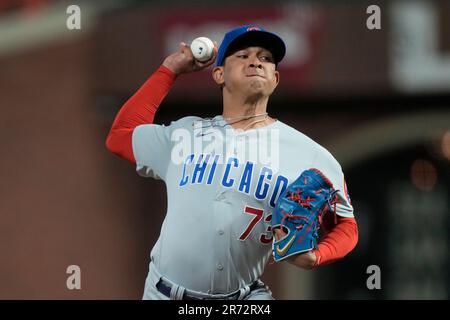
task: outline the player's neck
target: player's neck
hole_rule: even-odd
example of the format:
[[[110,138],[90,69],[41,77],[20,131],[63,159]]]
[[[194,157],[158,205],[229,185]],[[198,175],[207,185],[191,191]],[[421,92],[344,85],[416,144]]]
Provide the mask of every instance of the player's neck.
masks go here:
[[[268,97],[263,97],[260,99],[253,99],[238,97],[224,96],[223,103],[223,118],[233,120],[243,119],[242,121],[236,122],[232,125],[235,128],[243,128],[247,126],[250,122],[264,118],[268,118],[267,113],[267,109]],[[253,118],[252,116],[257,116]]]
[[[276,121],[277,120],[270,117],[267,112],[261,113],[251,113],[246,113],[245,115],[235,116],[229,116],[228,117],[229,113],[224,113],[223,118],[229,125],[235,129],[239,129],[244,131],[246,130],[258,128],[266,126]]]

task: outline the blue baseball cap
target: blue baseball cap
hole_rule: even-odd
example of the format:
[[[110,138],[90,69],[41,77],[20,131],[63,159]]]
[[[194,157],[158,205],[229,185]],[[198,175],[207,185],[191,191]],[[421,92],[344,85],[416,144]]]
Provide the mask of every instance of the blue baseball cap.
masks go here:
[[[238,50],[244,48],[242,47],[257,46],[262,47],[270,51],[273,55],[275,64],[277,64],[284,58],[286,51],[286,47],[284,42],[280,37],[273,33],[267,31],[257,25],[246,25],[233,29],[226,33],[219,48],[216,63],[217,66],[222,66],[227,56]]]

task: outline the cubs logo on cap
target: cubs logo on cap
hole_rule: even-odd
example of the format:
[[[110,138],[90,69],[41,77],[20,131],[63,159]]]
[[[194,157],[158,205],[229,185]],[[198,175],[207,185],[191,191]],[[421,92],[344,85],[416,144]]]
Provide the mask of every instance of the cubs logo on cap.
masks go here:
[[[268,31],[257,25],[246,25],[231,30],[226,33],[219,48],[216,62],[217,66],[222,66],[225,60],[225,58],[237,50],[245,47],[254,46],[262,47],[270,51],[274,57],[274,61],[277,65],[284,57],[286,52],[286,46],[283,40],[277,35]]]
[[[251,26],[247,28],[247,32],[248,31],[256,30],[259,31],[262,29],[257,26]]]

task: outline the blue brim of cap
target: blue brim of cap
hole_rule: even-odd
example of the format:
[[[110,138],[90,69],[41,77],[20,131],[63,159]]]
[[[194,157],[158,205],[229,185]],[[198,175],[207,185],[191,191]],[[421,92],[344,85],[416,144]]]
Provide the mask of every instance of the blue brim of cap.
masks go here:
[[[284,41],[280,37],[273,33],[261,30],[256,31],[251,31],[244,33],[240,35],[234,39],[224,48],[219,48],[216,64],[219,66],[223,65],[225,58],[237,50],[241,49],[245,47],[256,46],[262,47],[268,50],[272,53],[274,58],[274,62],[277,64],[284,58],[286,51],[286,47]]]

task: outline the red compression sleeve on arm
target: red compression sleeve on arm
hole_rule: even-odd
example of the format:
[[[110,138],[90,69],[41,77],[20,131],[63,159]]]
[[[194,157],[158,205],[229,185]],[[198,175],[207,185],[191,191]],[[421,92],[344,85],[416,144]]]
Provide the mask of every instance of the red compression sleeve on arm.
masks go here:
[[[173,84],[176,77],[175,73],[166,67],[161,65],[158,69],[126,103],[121,108],[114,121],[106,140],[106,146],[109,151],[133,163],[136,163],[132,148],[132,134],[134,129],[139,125],[153,123],[155,114],[160,104],[168,93]]]
[[[319,243],[317,249],[313,251],[315,254],[317,259],[314,267],[316,267],[334,262],[342,258],[354,249],[358,241],[358,230],[356,220],[353,218],[338,217],[337,223],[331,231],[325,235]]]

